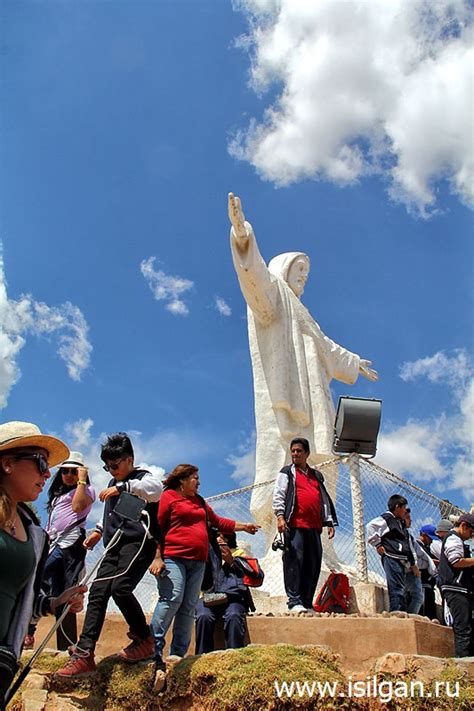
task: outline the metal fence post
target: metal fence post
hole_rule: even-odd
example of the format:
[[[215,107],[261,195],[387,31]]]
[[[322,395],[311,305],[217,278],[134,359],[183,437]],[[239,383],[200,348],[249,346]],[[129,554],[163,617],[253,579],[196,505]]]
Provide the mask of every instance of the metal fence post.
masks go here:
[[[365,535],[364,517],[362,493],[360,473],[359,455],[353,452],[349,457],[348,462],[349,466],[351,490],[353,521],[353,528],[355,543],[357,563],[357,579],[361,582],[368,582],[368,576],[367,553]]]

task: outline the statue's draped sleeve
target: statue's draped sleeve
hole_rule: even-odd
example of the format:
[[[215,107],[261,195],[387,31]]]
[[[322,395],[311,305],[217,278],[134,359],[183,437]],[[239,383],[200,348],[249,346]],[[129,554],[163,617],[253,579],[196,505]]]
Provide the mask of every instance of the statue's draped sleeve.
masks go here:
[[[264,326],[269,326],[276,316],[276,299],[277,287],[275,283],[276,279],[270,273],[259,251],[255,236],[251,224],[246,222],[247,233],[249,238],[245,250],[241,249],[231,227],[230,239],[233,261],[243,295],[255,318]]]

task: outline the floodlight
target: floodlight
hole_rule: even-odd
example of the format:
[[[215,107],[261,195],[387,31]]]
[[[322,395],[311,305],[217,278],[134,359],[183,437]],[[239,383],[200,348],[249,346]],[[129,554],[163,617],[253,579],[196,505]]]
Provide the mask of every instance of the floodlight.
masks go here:
[[[338,453],[349,454],[354,452],[363,456],[373,457],[376,453],[377,438],[380,425],[382,400],[370,399],[345,396],[339,398],[334,429],[333,452]]]

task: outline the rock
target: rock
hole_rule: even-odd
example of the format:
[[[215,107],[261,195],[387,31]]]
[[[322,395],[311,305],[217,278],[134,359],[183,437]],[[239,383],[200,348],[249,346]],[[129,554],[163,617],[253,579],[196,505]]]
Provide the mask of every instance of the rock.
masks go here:
[[[48,692],[42,689],[33,688],[31,689],[27,689],[23,692],[22,697],[22,711],[44,711],[47,700]]]
[[[442,658],[424,655],[407,655],[406,658],[407,664],[411,667],[415,667],[416,671],[415,673],[416,679],[428,682],[436,679],[440,679],[442,672],[446,665],[446,659]]]
[[[407,671],[405,655],[398,653],[387,653],[382,657],[378,658],[375,663],[375,672],[381,673],[396,674]]]
[[[48,687],[47,678],[43,674],[36,672],[30,672],[26,678],[23,683],[23,689],[47,689]]]
[[[456,658],[455,661],[456,665],[464,672],[465,672],[468,679],[471,683],[474,681],[474,657],[467,657],[463,658]]]

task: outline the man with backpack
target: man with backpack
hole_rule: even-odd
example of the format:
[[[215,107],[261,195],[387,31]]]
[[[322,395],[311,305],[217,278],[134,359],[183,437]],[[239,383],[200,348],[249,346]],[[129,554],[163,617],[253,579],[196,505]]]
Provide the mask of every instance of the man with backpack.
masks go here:
[[[96,671],[94,650],[104,623],[108,602],[111,597],[119,608],[128,624],[131,643],[119,653],[120,658],[131,663],[154,657],[154,641],[142,609],[133,592],[154,559],[158,540],[157,506],[163,487],[160,475],[135,467],[133,447],[127,434],[120,432],[108,437],[101,451],[101,458],[104,462],[104,469],[113,475],[107,488],[100,492],[99,499],[105,503],[103,520],[83,543],[89,551],[102,539],[106,546],[121,525],[122,534],[118,541],[107,553],[98,570],[97,577],[90,589],[83,629],[76,646],[70,649],[72,653],[68,663],[56,673],[60,677],[72,678],[88,675]],[[148,501],[140,522],[127,521],[125,525],[114,509],[121,492],[127,492]]]
[[[472,617],[473,613],[474,589],[474,558],[471,557],[470,548],[467,542],[474,534],[474,514],[462,514],[449,535],[443,540],[438,571],[441,590],[452,617],[456,657],[474,656],[474,627]]]
[[[278,475],[275,484],[273,496],[273,510],[277,518],[278,532],[284,537],[283,567],[285,591],[288,597],[288,607],[290,612],[301,612],[312,611],[313,600],[320,573],[322,557],[321,533],[323,527],[327,527],[329,540],[334,537],[334,528],[338,523],[334,505],[324,485],[323,475],[319,471],[308,466],[307,462],[310,452],[308,439],[298,437],[292,440],[290,446],[292,465],[283,467]]]
[[[388,510],[372,520],[367,526],[368,543],[375,547],[377,552],[381,556],[381,560],[386,576],[390,607],[390,611],[407,611],[407,601],[406,578],[409,571],[416,572],[416,555],[406,528],[405,519],[408,502],[406,498],[398,493],[389,497],[387,504]]]

